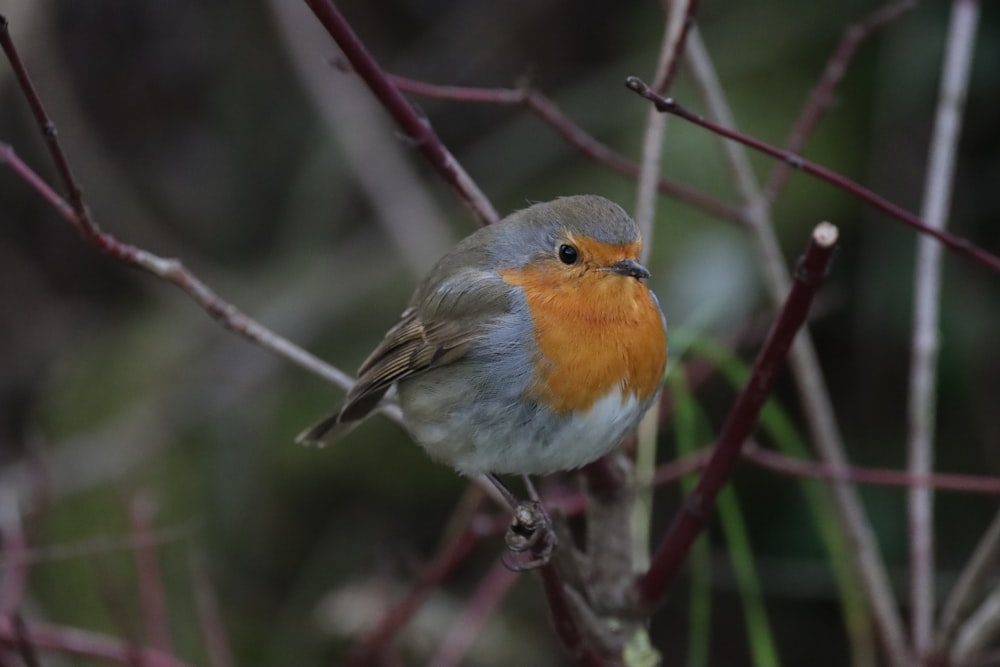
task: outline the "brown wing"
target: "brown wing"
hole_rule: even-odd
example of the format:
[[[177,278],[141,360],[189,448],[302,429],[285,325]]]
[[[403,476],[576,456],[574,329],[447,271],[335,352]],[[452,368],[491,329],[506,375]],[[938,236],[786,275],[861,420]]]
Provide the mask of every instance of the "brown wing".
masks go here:
[[[465,322],[453,320],[425,325],[412,307],[404,313],[400,322],[388,332],[380,344],[360,367],[358,381],[348,394],[337,421],[342,423],[362,419],[377,405],[391,385],[399,380],[427,370],[433,367],[447,364],[462,357],[468,350],[474,331]]]
[[[360,367],[357,382],[348,394],[340,410],[317,423],[299,435],[295,441],[304,444],[314,444],[335,438],[342,425],[362,419],[374,409],[391,386],[397,381],[458,360],[466,354],[482,327],[494,317],[507,311],[509,303],[504,287],[495,273],[476,271],[465,271],[425,286],[424,291],[416,294],[413,302],[420,304],[404,311],[399,322],[392,328]]]

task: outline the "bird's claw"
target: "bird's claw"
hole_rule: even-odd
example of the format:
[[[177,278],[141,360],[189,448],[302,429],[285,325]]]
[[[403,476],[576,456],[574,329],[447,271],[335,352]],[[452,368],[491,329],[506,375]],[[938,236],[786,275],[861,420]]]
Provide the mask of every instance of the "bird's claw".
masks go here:
[[[520,501],[513,509],[513,517],[504,537],[508,550],[503,560],[505,566],[512,571],[519,572],[539,568],[548,564],[558,541],[550,519],[538,501]]]

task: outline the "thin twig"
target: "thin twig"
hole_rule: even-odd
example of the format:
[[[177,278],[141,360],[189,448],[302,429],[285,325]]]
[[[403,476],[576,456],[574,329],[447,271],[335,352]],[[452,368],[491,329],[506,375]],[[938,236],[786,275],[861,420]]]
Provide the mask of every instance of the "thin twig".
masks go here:
[[[641,149],[634,217],[644,239],[641,259],[645,262],[652,252],[654,223],[657,203],[657,182],[661,177],[661,166],[667,123],[666,116],[649,109],[646,116]],[[609,515],[618,525],[611,527],[616,531],[628,530],[628,540],[615,539],[631,552],[631,564],[622,562],[628,569],[619,573],[631,575],[638,564],[647,569],[650,561],[653,494],[653,486],[637,484],[634,500],[630,499],[627,524]],[[664,29],[654,76],[656,81],[667,87],[675,72],[681,52],[681,42],[686,38],[687,28],[685,21],[693,0],[679,0],[671,3]],[[644,417],[643,437],[637,440],[634,461],[636,469],[634,474],[637,482],[647,482],[654,476],[657,442],[655,435],[659,420],[653,417]],[[601,537],[588,531],[589,538],[595,542]],[[655,413],[661,408],[658,402],[651,410]],[[607,549],[603,544],[597,543],[598,548]]]
[[[193,549],[189,554],[189,571],[191,575],[196,611],[210,667],[234,667],[235,663],[233,658],[215,589],[202,560]]]
[[[950,593],[943,607],[940,618],[936,649],[938,655],[946,655],[951,651],[955,638],[959,634],[961,626],[988,587],[990,578],[994,575],[995,565],[1000,559],[1000,512],[998,512],[978,543]]]
[[[822,223],[814,229],[809,245],[799,261],[793,286],[752,368],[749,380],[737,398],[720,431],[717,445],[693,492],[685,500],[684,505],[658,547],[649,570],[638,579],[637,588],[641,601],[649,607],[661,600],[680,568],[692,543],[704,527],[718,494],[739,458],[741,447],[756,425],[760,410],[769,396],[795,336],[804,323],[814,296],[830,265],[838,234],[836,227],[828,223]]]
[[[413,158],[412,147],[400,139],[393,119],[381,111],[379,102],[368,90],[365,82],[355,75],[332,71],[328,60],[316,56],[329,50],[329,37],[310,12],[299,4],[285,0],[268,0],[282,38],[281,42],[291,59],[303,90],[309,95],[320,116],[340,146],[350,180],[360,188],[395,251],[393,261],[403,263],[418,278],[424,276],[453,241],[447,219],[427,182],[424,165]]]
[[[490,224],[498,220],[499,216],[486,196],[444,145],[425,117],[421,116],[391,82],[336,6],[331,0],[304,0],[323,26],[343,52],[353,68],[395,120],[402,132],[424,156],[476,216],[482,224]]]
[[[30,642],[28,638],[27,628],[23,618],[19,613],[12,615],[11,619],[17,636],[16,642],[18,651],[24,662],[25,667],[41,667],[35,648]]]
[[[146,639],[150,647],[167,654],[173,654],[173,649],[169,630],[166,598],[163,583],[163,575],[157,551],[152,539],[154,535],[152,524],[155,511],[152,498],[144,494],[139,494],[132,498],[128,505],[128,512],[136,571],[136,579]]]
[[[481,633],[499,604],[503,601],[516,581],[520,578],[518,574],[510,570],[502,559],[498,559],[488,573],[481,579],[457,621],[443,638],[437,652],[427,663],[428,667],[457,667],[462,664],[464,659],[475,640]]]
[[[11,618],[0,617],[0,647],[17,648],[18,642],[25,641],[35,649],[128,666],[140,664],[144,667],[188,667],[186,663],[175,657],[149,648],[137,648],[132,643],[112,638],[107,636],[70,627],[40,623],[25,623],[20,633]]]
[[[176,259],[163,258],[121,241],[101,230],[93,220],[83,198],[82,189],[59,142],[55,124],[48,115],[11,38],[6,17],[0,13],[0,44],[14,72],[21,90],[41,131],[64,186],[69,193],[69,204],[19,159],[9,145],[0,144],[0,163],[7,165],[40,194],[93,244],[120,262],[143,270],[178,286],[210,315],[228,329],[345,389],[353,384],[350,377],[256,322],[222,299]]]
[[[874,533],[855,490],[847,483],[836,483],[833,489],[833,496],[844,531],[858,547],[851,552],[853,569],[859,574],[883,635],[888,655],[902,657],[906,649],[902,620],[896,607],[888,577],[879,555]],[[721,146],[742,198],[761,262],[765,285],[775,308],[789,290],[791,279],[770,218],[769,206],[758,185],[747,152],[734,142],[722,141]],[[847,464],[844,447],[814,345],[807,329],[798,336],[792,347],[789,361],[803,404],[805,416],[817,449],[824,460],[838,468]],[[693,31],[689,43],[691,68],[711,114],[719,124],[733,128],[735,122],[707,50],[697,31]],[[853,659],[856,664],[870,663],[875,652],[869,641],[869,634],[851,633]],[[849,629],[861,626],[856,619],[844,621]],[[845,608],[845,613],[864,614],[866,609]]]
[[[0,143],[0,164],[5,164],[35,190],[72,225],[79,230],[92,229],[86,236],[101,250],[124,264],[151,274],[180,288],[214,319],[231,331],[337,386],[348,389],[353,385],[353,378],[311,354],[252,319],[224,300],[176,259],[164,258],[132,245],[120,241],[111,235],[95,227],[87,227],[77,212],[37,175],[31,168],[24,164],[8,145]],[[382,412],[399,423],[401,419],[397,409],[388,406]]]
[[[474,516],[469,524],[442,548],[423,569],[419,578],[407,595],[382,616],[377,625],[352,648],[344,664],[348,667],[360,667],[369,663],[386,645],[390,637],[404,624],[410,619],[434,588],[461,563],[486,532],[486,523]]]
[[[952,11],[946,44],[935,123],[928,160],[921,214],[927,225],[936,230],[946,229],[961,127],[961,117],[969,81],[979,10],[978,0],[960,0],[952,3]],[[933,468],[934,453],[933,442],[936,409],[936,374],[939,343],[938,335],[942,270],[942,247],[929,238],[921,237],[914,272],[914,307],[907,414],[908,429],[907,446],[909,471],[914,475],[927,475]],[[914,486],[908,495],[911,614],[911,630],[914,648],[919,658],[932,650],[935,602],[934,595],[934,538],[932,489]]]
[[[18,495],[15,491],[7,490],[0,499],[0,547],[2,554],[0,561],[0,616],[14,614],[20,607],[27,589],[29,562],[26,556],[28,550],[26,537],[24,531]]]
[[[954,474],[936,473],[916,475],[906,471],[851,466],[839,467],[820,462],[796,459],[755,445],[744,448],[743,458],[758,467],[791,476],[885,487],[914,488],[924,488],[968,494],[1000,495],[1000,478]]]
[[[698,0],[671,0],[669,4],[670,12],[670,21],[668,47],[663,53],[664,57],[662,70],[659,66],[654,82],[653,89],[663,96],[668,94],[679,69],[679,65],[685,50],[686,42],[690,31],[693,26],[698,6]]]
[[[649,108],[644,126],[635,206],[633,214],[642,236],[646,240],[641,258],[644,262],[651,251],[653,226],[656,208],[656,184],[660,178],[661,166],[667,122],[667,117]],[[665,24],[654,76],[657,83],[666,81],[669,70],[675,67],[680,54],[678,47],[680,42],[687,32],[684,22],[691,0],[678,0],[672,4]]]
[[[609,667],[607,662],[584,634],[575,610],[575,606],[566,589],[566,585],[554,562],[550,562],[539,570],[545,595],[556,633],[579,667]]]
[[[812,89],[783,147],[788,152],[801,153],[808,139],[833,103],[835,92],[860,46],[876,32],[899,18],[902,14],[916,6],[916,0],[897,0],[876,10],[860,21],[850,25],[846,28],[840,42],[831,55],[819,80]],[[764,190],[765,198],[771,202],[775,201],[794,170],[787,162],[775,162]]]
[[[794,168],[831,184],[865,202],[900,222],[936,239],[950,249],[973,260],[995,272],[1000,272],[1000,258],[965,239],[928,226],[923,220],[858,183],[822,166],[805,159],[801,156],[778,148],[737,131],[729,129],[691,112],[678,104],[674,99],[657,96],[639,77],[629,76],[626,80],[627,87],[654,104],[659,111],[675,115],[728,139],[738,142],[774,158],[785,161]]]
[[[1000,585],[996,584],[982,602],[959,629],[950,653],[952,664],[963,665],[978,657],[981,652],[1000,634]]]
[[[584,156],[630,178],[638,178],[640,171],[639,164],[601,142],[572,121],[551,99],[525,81],[515,88],[489,88],[440,85],[393,75],[388,75],[393,84],[403,92],[426,97],[470,103],[523,106],[557,133]],[[660,177],[656,184],[656,190],[716,218],[740,224],[745,222],[739,209],[704,192],[665,177]]]

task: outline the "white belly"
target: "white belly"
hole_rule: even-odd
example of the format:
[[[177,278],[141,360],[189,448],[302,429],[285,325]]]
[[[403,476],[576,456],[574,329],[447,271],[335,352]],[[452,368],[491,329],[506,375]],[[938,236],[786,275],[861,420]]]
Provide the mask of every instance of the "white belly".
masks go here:
[[[535,406],[528,407],[519,400],[505,406],[495,401],[461,401],[452,404],[460,406],[447,413],[432,410],[432,406],[441,406],[440,397],[425,403],[426,391],[401,391],[401,404],[410,431],[431,457],[448,463],[463,474],[493,473],[506,474],[544,474],[578,468],[611,451],[640,419],[643,408],[634,396],[623,397],[617,388],[594,404],[588,412],[570,417],[559,416]]]

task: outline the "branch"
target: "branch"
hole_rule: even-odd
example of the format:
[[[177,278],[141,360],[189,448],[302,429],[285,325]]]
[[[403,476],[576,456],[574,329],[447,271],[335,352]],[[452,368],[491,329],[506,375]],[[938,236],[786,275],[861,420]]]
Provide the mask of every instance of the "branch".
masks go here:
[[[837,228],[828,223],[821,223],[814,230],[809,244],[797,267],[794,284],[753,366],[749,380],[730,411],[720,431],[718,444],[693,493],[686,498],[684,505],[657,549],[651,567],[636,583],[640,599],[647,606],[653,606],[661,599],[680,568],[691,545],[704,527],[717,495],[727,480],[739,457],[742,446],[756,424],[759,412],[770,393],[796,334],[804,323],[814,296],[830,265],[838,234]]]
[[[370,663],[378,654],[397,630],[410,619],[434,588],[461,563],[490,527],[492,522],[480,520],[478,516],[473,516],[472,521],[453,539],[442,547],[422,571],[420,577],[406,597],[384,614],[376,626],[363,638],[354,645],[344,663],[346,667],[358,667]]]
[[[916,6],[916,0],[898,0],[876,10],[862,20],[847,27],[840,42],[830,57],[820,79],[812,89],[804,106],[784,145],[785,150],[794,153],[800,153],[814,130],[833,102],[835,92],[858,49],[872,34],[896,20],[904,13]],[[792,173],[792,166],[786,162],[775,162],[767,184],[764,189],[766,199],[771,202],[775,201]]]
[[[574,122],[548,97],[525,81],[515,88],[489,88],[441,85],[411,79],[395,75],[388,75],[389,80],[400,90],[412,94],[426,97],[472,103],[523,106],[555,131],[584,156],[630,178],[638,178],[640,170],[640,165],[595,138]],[[706,193],[668,178],[662,177],[655,183],[657,190],[717,218],[744,225],[742,213],[738,208],[717,199]]]
[[[936,371],[939,345],[940,307],[942,271],[942,247],[927,237],[919,239],[917,258],[914,269],[914,307],[910,365],[911,371],[907,408],[908,433],[907,446],[909,472],[915,475],[927,475],[933,468],[934,451],[933,438],[936,409]],[[970,76],[979,9],[977,0],[953,1],[934,128],[928,160],[921,214],[931,228],[942,231],[946,226],[952,190],[961,125],[961,116]],[[911,608],[911,629],[915,651],[921,658],[932,650],[935,601],[933,494],[930,488],[913,487],[909,492],[908,505]]]
[[[698,5],[698,0],[673,0],[669,3],[670,9],[670,26],[667,47],[664,51],[663,67],[658,67],[658,72],[654,81],[653,89],[662,95],[668,94],[679,67],[681,57],[684,52],[688,35],[694,23],[694,19]]]
[[[494,565],[478,584],[474,592],[457,620],[444,637],[437,651],[427,663],[428,667],[457,667],[461,665],[475,639],[479,636],[499,604],[507,595],[515,582],[519,580],[519,574],[510,570],[501,558],[496,561]]]
[[[726,138],[740,143],[774,158],[787,162],[790,166],[829,183],[865,202],[900,222],[936,239],[953,251],[966,256],[995,272],[1000,272],[1000,258],[973,244],[968,240],[931,227],[915,215],[881,197],[863,186],[829,169],[807,160],[799,155],[780,149],[742,133],[725,128],[685,109],[673,99],[661,97],[654,92],[638,77],[630,76],[625,80],[627,87],[653,103],[659,111],[677,116]]]
[[[476,216],[482,224],[490,224],[498,220],[499,216],[486,196],[444,145],[425,117],[420,115],[392,83],[331,0],[305,0],[323,26],[340,48],[354,69],[395,120],[403,133],[424,156]]]
[[[6,17],[0,13],[0,44],[14,72],[20,88],[42,133],[63,184],[71,196],[68,204],[50,187],[17,157],[10,145],[0,143],[0,164],[5,164],[41,195],[69,222],[104,253],[125,264],[145,271],[174,284],[185,292],[212,317],[229,330],[347,390],[354,383],[350,377],[253,320],[222,299],[178,260],[162,258],[135,246],[121,242],[98,227],[91,217],[82,195],[82,189],[75,177],[59,141],[55,125],[49,117],[11,38]]]
[[[849,553],[877,620],[890,656],[901,656],[906,652],[902,621],[896,608],[890,583],[879,556],[876,538],[854,487],[838,482],[833,489],[833,498],[844,531],[857,547]],[[765,285],[774,308],[778,309],[791,287],[791,277],[771,220],[769,206],[760,189],[747,152],[738,144],[720,139],[721,147],[738,189],[743,198],[746,215],[760,260]],[[846,464],[843,442],[815,348],[808,330],[803,330],[791,348],[790,365],[816,449],[823,459],[840,468]],[[696,30],[689,41],[689,56],[693,74],[713,118],[721,125],[735,127],[735,122],[707,50]],[[843,609],[854,661],[860,665],[872,661],[874,652],[866,632],[859,633],[855,630],[868,622],[867,610],[845,599]]]
[[[141,494],[133,497],[128,504],[128,512],[135,564],[137,585],[146,639],[152,649],[168,654],[173,653],[169,629],[166,596],[163,585],[163,575],[158,553],[153,541],[155,536],[152,526],[155,509],[153,505],[154,501],[147,495]]]
[[[539,570],[545,595],[556,633],[579,667],[609,667],[607,662],[584,635],[575,611],[575,607],[553,560]]]
[[[742,455],[745,460],[759,467],[783,474],[799,477],[806,477],[831,481],[890,487],[923,488],[971,494],[1000,495],[1000,478],[957,474],[933,473],[918,475],[903,471],[853,466],[832,466],[825,463],[794,458],[754,445],[745,447]]]
[[[235,667],[220,608],[218,597],[201,558],[195,551],[191,549],[188,560],[196,611],[210,667]]]
[[[943,656],[952,651],[956,636],[962,633],[961,625],[965,621],[987,587],[995,572],[995,565],[1000,558],[1000,512],[998,512],[976,546],[946,601],[941,613],[937,641],[937,652]]]
[[[20,511],[20,503],[16,492],[7,491],[0,500],[0,552],[3,556],[0,560],[0,615],[12,615],[20,609],[27,589],[29,564],[27,541]]]
[[[0,164],[4,164],[41,195],[66,221],[79,230],[102,251],[121,263],[153,275],[180,288],[214,319],[227,329],[341,388],[348,389],[354,384],[351,377],[267,328],[240,311],[233,305],[225,301],[177,259],[164,258],[132,245],[122,242],[95,226],[83,206],[86,218],[68,204],[29,167],[22,162],[9,145],[0,143]],[[396,408],[389,407],[382,412],[398,423],[401,418]]]
[[[28,646],[47,651],[130,666],[141,665],[145,667],[187,667],[187,664],[171,655],[148,648],[136,647],[132,643],[111,638],[100,634],[63,626],[38,623],[26,624],[19,630],[16,623],[10,618],[0,618],[0,646],[16,649],[19,642],[27,642]]]

